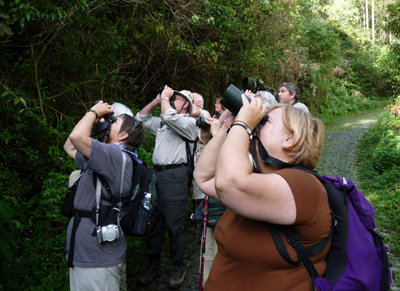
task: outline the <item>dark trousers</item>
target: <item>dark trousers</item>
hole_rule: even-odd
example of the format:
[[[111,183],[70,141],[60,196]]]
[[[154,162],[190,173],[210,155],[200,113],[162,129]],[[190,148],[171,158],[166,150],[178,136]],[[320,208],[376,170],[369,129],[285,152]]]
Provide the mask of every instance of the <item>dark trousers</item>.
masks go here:
[[[170,261],[173,263],[178,263],[182,262],[185,256],[185,236],[184,229],[185,225],[188,199],[188,169],[186,166],[177,168],[160,171],[154,171],[157,178],[157,191],[159,196],[163,201],[163,207],[162,216],[159,223],[153,232],[147,236],[147,253],[152,261],[159,260],[162,250],[165,237],[165,230],[167,230],[170,240],[169,252],[170,256]]]

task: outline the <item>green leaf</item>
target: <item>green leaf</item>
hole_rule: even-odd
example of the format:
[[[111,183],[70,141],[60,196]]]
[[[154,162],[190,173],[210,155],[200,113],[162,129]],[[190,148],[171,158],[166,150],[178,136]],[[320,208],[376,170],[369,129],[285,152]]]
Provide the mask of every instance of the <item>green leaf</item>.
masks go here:
[[[6,201],[0,200],[0,212],[1,218],[2,216],[4,220],[11,225],[12,223],[12,213],[13,211],[10,205],[5,202]]]
[[[26,107],[27,105],[26,104],[26,100],[25,102],[24,98],[20,98],[20,102]]]
[[[17,96],[14,100],[13,105],[14,103],[14,106],[18,104],[20,101],[20,100]]]
[[[2,239],[0,239],[0,253],[9,261],[13,260],[12,259],[12,255],[11,248],[9,244],[6,240]]]
[[[14,197],[9,198],[12,200],[15,205],[18,205],[18,202],[16,198]]]
[[[4,1],[0,0],[0,6],[4,6]]]
[[[12,35],[13,34],[11,28],[6,25],[5,25],[1,23],[0,24],[0,36],[3,36],[5,32],[6,33],[9,35]]]

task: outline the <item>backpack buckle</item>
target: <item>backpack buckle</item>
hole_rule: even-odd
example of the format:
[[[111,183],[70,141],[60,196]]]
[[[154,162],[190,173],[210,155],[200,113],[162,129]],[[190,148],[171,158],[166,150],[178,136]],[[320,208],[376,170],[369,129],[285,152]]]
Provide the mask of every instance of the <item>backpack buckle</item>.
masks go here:
[[[292,234],[288,236],[287,239],[288,243],[291,245],[292,245],[299,242],[299,238],[298,238],[297,234]]]

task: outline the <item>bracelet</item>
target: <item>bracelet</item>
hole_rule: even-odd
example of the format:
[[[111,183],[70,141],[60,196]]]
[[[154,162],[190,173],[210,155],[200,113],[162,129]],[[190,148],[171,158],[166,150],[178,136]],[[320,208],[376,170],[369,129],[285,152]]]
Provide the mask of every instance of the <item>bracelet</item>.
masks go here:
[[[92,112],[96,115],[96,119],[98,119],[99,118],[97,112],[95,110],[91,109],[90,109],[86,112],[89,113],[87,112]]]
[[[228,134],[230,130],[233,126],[237,125],[245,129],[249,135],[250,139],[252,139],[252,133],[250,129],[251,128],[249,128],[245,125],[241,123],[237,122],[239,123],[234,122],[236,123],[233,123],[227,132],[227,134]]]
[[[247,128],[249,128],[248,124],[246,122],[239,120],[235,119],[235,122],[233,123],[239,122],[243,123]]]
[[[169,101],[169,98],[165,97],[162,97],[161,100],[165,100]]]

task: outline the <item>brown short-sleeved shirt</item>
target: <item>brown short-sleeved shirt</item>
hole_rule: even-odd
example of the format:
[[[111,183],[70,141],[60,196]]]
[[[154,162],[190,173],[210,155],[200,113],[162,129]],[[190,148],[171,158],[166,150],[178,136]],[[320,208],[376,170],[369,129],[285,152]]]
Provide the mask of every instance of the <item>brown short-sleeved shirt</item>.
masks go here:
[[[266,222],[253,220],[238,215],[228,209],[220,220],[216,228],[215,235],[218,246],[218,251],[212,267],[210,275],[205,285],[205,291],[236,290],[244,291],[249,290],[271,290],[275,291],[292,290],[311,290],[311,279],[303,265],[293,266],[287,263],[278,252],[271,236]],[[296,205],[297,216],[293,228],[306,248],[317,243],[329,235],[332,225],[332,220],[326,191],[322,184],[312,175],[300,170],[288,169],[275,171],[287,181],[293,193]],[[325,259],[330,246],[330,242],[323,251],[311,258],[319,274],[322,275],[326,269]],[[297,261],[297,256],[294,250],[287,242],[283,234],[281,234],[292,260]]]

